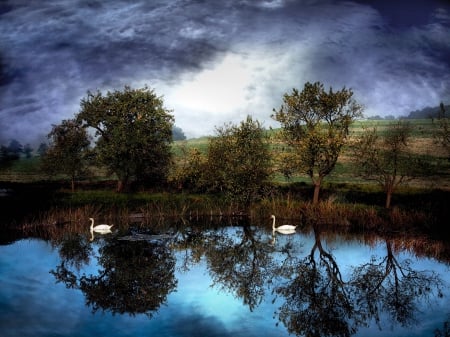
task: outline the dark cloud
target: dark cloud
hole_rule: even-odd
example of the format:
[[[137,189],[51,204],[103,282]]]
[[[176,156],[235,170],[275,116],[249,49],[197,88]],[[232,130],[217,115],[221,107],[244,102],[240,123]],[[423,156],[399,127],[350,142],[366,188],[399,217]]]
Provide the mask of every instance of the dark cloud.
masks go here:
[[[360,0],[356,0],[356,2],[365,4],[372,7],[377,10],[390,26],[396,28],[408,28],[425,25],[431,22],[435,11],[443,6],[448,8],[448,1],[440,0],[416,0],[412,1],[408,0],[384,1]]]
[[[215,126],[224,122],[237,120],[250,113],[270,125],[271,109],[280,105],[282,94],[293,87],[302,87],[305,81],[321,81],[327,86],[351,86],[370,114],[402,114],[450,99],[450,42],[450,6],[441,0],[399,1],[390,2],[370,0],[345,1],[319,0],[197,1],[193,0],[149,1],[42,0],[38,1],[13,0],[0,3],[0,142],[13,136],[31,141],[33,137],[48,133],[52,125],[78,112],[80,99],[90,90],[122,89],[124,85],[141,86],[147,84],[166,97],[166,106],[174,109],[176,122],[190,136],[211,133]]]

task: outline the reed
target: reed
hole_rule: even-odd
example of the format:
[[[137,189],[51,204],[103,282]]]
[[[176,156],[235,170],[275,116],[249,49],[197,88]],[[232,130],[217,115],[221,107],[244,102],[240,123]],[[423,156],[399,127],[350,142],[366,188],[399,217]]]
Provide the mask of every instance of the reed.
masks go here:
[[[254,203],[247,209],[242,209],[241,205],[230,202],[219,195],[176,193],[169,192],[120,194],[111,191],[97,190],[79,191],[75,193],[62,193],[57,190],[43,199],[40,186],[36,184],[35,193],[27,192],[23,187],[23,194],[30,199],[11,200],[11,209],[15,208],[20,217],[10,216],[14,220],[2,221],[5,228],[17,228],[31,235],[45,232],[58,234],[61,229],[74,233],[84,231],[88,226],[90,217],[109,224],[116,222],[115,226],[138,226],[142,228],[152,228],[174,222],[183,224],[182,220],[191,225],[208,218],[210,222],[231,223],[222,219],[239,219],[246,216],[253,225],[270,226],[269,216],[274,213],[278,220],[296,224],[301,228],[317,225],[346,232],[360,232],[373,231],[379,233],[409,231],[440,234],[445,228],[442,221],[449,212],[442,202],[449,195],[444,192],[412,195],[405,196],[409,203],[387,210],[382,207],[364,203],[359,203],[343,189],[326,190],[326,199],[316,205],[312,204],[306,196],[305,189],[275,189],[264,198]],[[25,202],[35,207],[25,210],[20,205]],[[397,201],[404,201],[399,195]],[[49,200],[45,203],[38,203],[42,200]],[[36,198],[38,202],[31,202]],[[371,193],[365,191],[359,193]]]

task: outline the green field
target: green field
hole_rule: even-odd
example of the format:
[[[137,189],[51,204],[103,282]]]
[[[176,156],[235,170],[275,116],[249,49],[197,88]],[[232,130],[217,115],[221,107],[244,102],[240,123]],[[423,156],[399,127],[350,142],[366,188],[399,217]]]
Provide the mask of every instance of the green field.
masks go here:
[[[430,169],[430,175],[411,182],[410,186],[429,187],[433,188],[439,185],[439,188],[450,189],[450,164],[446,157],[447,155],[443,149],[436,145],[433,136],[438,127],[431,119],[411,119],[409,121],[413,129],[412,134],[413,138],[410,145],[410,150],[424,161],[429,163]],[[352,156],[347,147],[342,153],[334,170],[331,175],[327,177],[325,183],[332,184],[367,184],[368,182],[354,176],[354,170],[352,164]],[[365,128],[371,128],[376,127],[378,131],[382,134],[390,124],[398,122],[395,120],[359,120],[352,124],[350,131],[350,141],[362,133]],[[175,154],[180,154],[182,146],[188,149],[197,148],[201,153],[206,153],[209,140],[208,136],[184,141],[175,142],[173,146]],[[271,150],[274,154],[285,145],[276,141],[276,136],[280,129],[267,130]],[[309,177],[305,176],[294,176],[288,181],[280,174],[275,174],[274,179],[276,183],[302,182],[309,183]]]
[[[410,150],[425,161],[429,163],[430,171],[429,175],[410,183],[414,186],[446,189],[450,189],[450,164],[443,149],[435,144],[433,135],[438,126],[430,119],[415,119],[409,121],[413,127],[413,137]],[[14,162],[12,166],[0,170],[0,181],[23,182],[32,182],[50,180],[56,181],[63,180],[63,176],[49,177],[39,169],[39,156],[28,159],[22,159]],[[341,155],[334,171],[325,180],[325,184],[367,184],[367,182],[353,175],[352,153],[346,148]],[[207,152],[210,137],[203,137],[181,141],[173,142],[173,151],[175,162],[181,159],[186,150],[197,148],[202,154]],[[352,124],[350,131],[350,141],[360,134],[364,128],[376,127],[379,132],[383,132],[389,124],[397,122],[393,120],[360,120]],[[285,145],[275,138],[280,129],[266,131],[274,157]],[[294,176],[288,181],[280,174],[274,174],[274,182],[278,183],[301,182],[309,183],[309,178],[305,176]],[[95,167],[93,176],[88,181],[106,180],[112,178],[105,175],[105,171]]]

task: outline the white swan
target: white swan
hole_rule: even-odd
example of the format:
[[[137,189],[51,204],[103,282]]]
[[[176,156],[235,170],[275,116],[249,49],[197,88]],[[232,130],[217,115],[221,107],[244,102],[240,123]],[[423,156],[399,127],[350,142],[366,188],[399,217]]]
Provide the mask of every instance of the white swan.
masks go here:
[[[91,222],[90,229],[91,232],[103,233],[103,234],[112,232],[111,231],[111,227],[113,227],[113,225],[99,224],[101,225],[94,226],[94,220],[93,218],[89,218]]]
[[[276,231],[283,234],[294,234],[297,226],[289,225],[284,225],[277,227],[275,225],[275,220],[276,222],[275,215],[271,215],[272,220],[273,218],[272,228],[274,232]]]

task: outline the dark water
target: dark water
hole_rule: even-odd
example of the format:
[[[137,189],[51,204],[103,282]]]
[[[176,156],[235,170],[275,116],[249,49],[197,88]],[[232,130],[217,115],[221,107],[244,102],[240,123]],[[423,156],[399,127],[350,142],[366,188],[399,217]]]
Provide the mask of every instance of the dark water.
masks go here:
[[[446,248],[422,239],[343,236],[314,229],[292,235],[274,234],[266,229],[251,227],[230,227],[195,230],[193,225],[186,230],[171,231],[171,235],[151,236],[119,231],[104,235],[96,234],[92,241],[88,231],[56,239],[22,239],[0,247],[0,336],[277,336],[434,336],[436,329],[442,329],[450,314],[449,265],[441,255]]]

